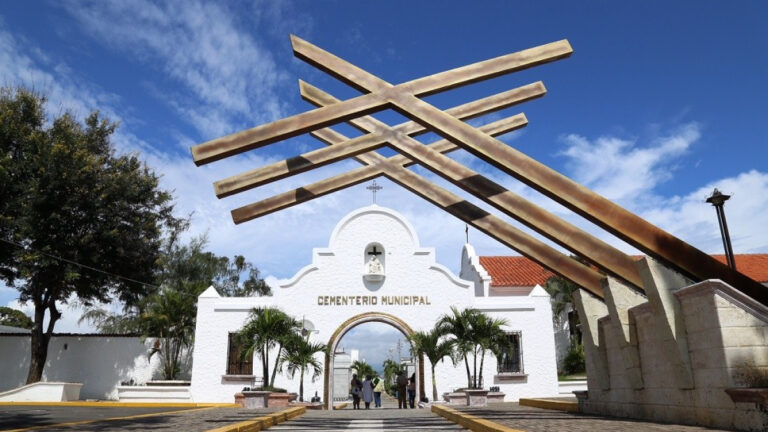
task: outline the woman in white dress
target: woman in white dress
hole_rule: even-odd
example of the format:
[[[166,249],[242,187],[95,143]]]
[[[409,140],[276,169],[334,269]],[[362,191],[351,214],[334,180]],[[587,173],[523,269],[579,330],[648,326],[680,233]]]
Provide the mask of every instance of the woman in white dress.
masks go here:
[[[372,379],[371,375],[367,375],[365,379],[362,384],[362,398],[365,404],[365,409],[370,409],[370,404],[373,399],[373,386]]]

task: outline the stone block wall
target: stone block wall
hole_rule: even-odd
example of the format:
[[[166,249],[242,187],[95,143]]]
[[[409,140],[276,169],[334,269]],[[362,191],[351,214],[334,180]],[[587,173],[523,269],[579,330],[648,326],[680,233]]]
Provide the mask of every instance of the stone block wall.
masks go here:
[[[637,263],[645,285],[644,295],[612,278],[604,279],[605,302],[582,290],[576,297],[576,305],[582,319],[588,379],[588,396],[579,403],[583,412],[667,422],[754,431],[768,431],[768,407],[749,403],[734,403],[725,392],[725,388],[744,387],[741,377],[745,364],[768,370],[768,308],[719,280],[709,280],[694,284],[650,258],[646,258]]]

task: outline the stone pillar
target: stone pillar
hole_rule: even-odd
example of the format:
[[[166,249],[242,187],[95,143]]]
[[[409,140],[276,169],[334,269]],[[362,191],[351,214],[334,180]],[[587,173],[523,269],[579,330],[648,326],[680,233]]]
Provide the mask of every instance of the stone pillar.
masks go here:
[[[669,378],[670,382],[676,382],[678,387],[682,389],[690,389],[694,387],[694,383],[686,334],[684,318],[679,301],[673,294],[678,290],[693,283],[681,274],[670,269],[650,257],[645,257],[637,262],[637,267],[643,281],[644,287],[660,337],[664,341],[662,349],[674,372]]]
[[[625,375],[629,385],[635,390],[643,388],[643,382],[635,323],[628,311],[631,307],[647,302],[646,298],[628,285],[612,277],[606,277],[602,282],[605,301],[611,321],[615,327],[615,334],[619,336],[617,341],[621,351],[625,370]]]
[[[582,328],[583,341],[588,379],[588,386],[591,388],[606,390],[610,388],[610,382],[608,372],[605,350],[599,346],[599,329],[598,320],[608,314],[607,308],[601,299],[582,289],[580,289],[574,293],[574,302],[578,312]]]

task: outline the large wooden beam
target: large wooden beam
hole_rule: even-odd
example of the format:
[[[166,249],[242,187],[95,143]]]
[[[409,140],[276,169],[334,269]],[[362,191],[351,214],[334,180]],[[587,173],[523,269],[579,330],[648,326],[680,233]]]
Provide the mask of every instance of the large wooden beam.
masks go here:
[[[434,184],[405,168],[393,166],[385,174],[388,178],[439,207],[470,225],[553,272],[573,282],[594,294],[602,298],[603,293],[600,281],[604,276],[587,266],[558,251],[456,195]]]
[[[710,256],[565,176],[429,104],[405,87],[393,85],[307,42],[293,44],[296,55],[325,70],[332,70],[336,76],[355,82],[355,87],[387,97],[395,109],[413,120],[423,124],[433,131],[455,142],[463,148],[527,184],[644,252],[669,264],[686,275],[696,280],[714,278],[722,280],[764,304],[768,304],[768,289],[757,282],[719,262]]]
[[[193,161],[198,165],[203,165],[226,157],[309,132],[313,130],[339,123],[358,116],[370,114],[390,107],[388,94],[389,88],[380,93],[372,93],[353,98],[339,104],[306,112],[209,141],[192,147]],[[566,39],[548,44],[461,67],[404,83],[397,87],[412,94],[423,96],[484,80],[569,56],[573,51]],[[292,44],[302,44],[302,40],[292,36]]]
[[[270,202],[274,211],[285,208],[302,199],[311,199],[309,195],[315,197],[335,191],[383,174],[395,182],[477,229],[555,273],[575,283],[594,294],[602,298],[603,294],[600,280],[604,277],[593,269],[567,256],[456,195],[430,182],[400,165],[396,165],[377,154],[380,159],[376,164],[349,171],[326,181],[322,181],[296,191],[270,198],[261,203]],[[243,208],[234,210],[232,214],[237,223],[245,221],[240,213],[247,210]],[[338,133],[329,129],[326,132],[333,135]],[[345,140],[340,134],[334,139]]]
[[[386,144],[386,139],[381,136],[377,139],[372,136],[364,136],[351,141],[346,145],[333,148],[325,148],[310,152],[282,161],[232,176],[214,183],[214,187],[217,197],[222,198],[271,182],[368,151],[374,150]],[[447,110],[453,115],[464,120],[499,110],[543,96],[547,93],[544,85],[540,81],[455,107]],[[424,126],[412,121],[408,121],[394,127],[395,133],[414,136],[426,132]],[[522,114],[508,120],[516,127],[523,127],[528,123]],[[309,85],[300,80],[300,90]]]
[[[633,259],[624,253],[487,178],[433,149],[405,135],[397,134],[387,125],[371,117],[362,117],[349,122],[354,126],[364,131],[385,137],[394,148],[430,170],[560,245],[586,259],[600,268],[642,290],[642,280]],[[303,98],[316,106],[324,106],[340,102],[339,100],[315,87],[305,83],[301,88]],[[332,147],[345,145],[339,133],[332,139],[318,137]]]
[[[370,166],[353,170],[312,184],[312,185],[282,194],[232,210],[233,221],[238,224],[311,199],[372,179],[383,174],[380,163],[386,161],[402,166],[411,165],[411,161],[401,155],[395,155],[388,159],[375,152],[357,155],[359,161]],[[482,126],[484,131],[492,135],[501,135],[517,127],[515,120],[519,116],[514,116]],[[325,143],[337,143],[347,141],[346,137],[331,129],[322,129],[314,132],[313,136]],[[429,145],[429,147],[445,152],[458,148],[444,140],[440,140]]]

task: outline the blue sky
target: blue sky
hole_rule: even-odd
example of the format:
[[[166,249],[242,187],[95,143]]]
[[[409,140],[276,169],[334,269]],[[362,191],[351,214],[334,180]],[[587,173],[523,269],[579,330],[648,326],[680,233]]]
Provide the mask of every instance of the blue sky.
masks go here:
[[[715,186],[734,195],[725,208],[736,253],[768,252],[768,131],[765,127],[768,66],[768,4],[756,1],[636,2],[442,2],[274,1],[205,3],[194,1],[4,2],[0,14],[0,84],[30,86],[47,95],[50,114],[69,110],[81,118],[94,108],[122,124],[113,140],[120,152],[137,151],[163,178],[163,187],[174,189],[180,213],[194,212],[191,235],[208,234],[211,249],[220,254],[243,254],[271,278],[288,278],[309,261],[312,247],[325,246],[336,222],[347,212],[371,202],[364,184],[236,227],[228,210],[359,166],[349,160],[222,200],[214,198],[213,181],[322,146],[307,135],[198,168],[192,162],[188,147],[213,138],[311,109],[298,95],[297,80],[302,79],[345,99],[358,93],[292,56],[288,34],[295,34],[391,82],[400,82],[565,38],[575,49],[571,58],[427,98],[441,109],[539,80],[547,85],[548,96],[479,120],[478,124],[523,111],[529,119],[529,127],[502,138],[506,143],[590,187],[707,252],[722,253],[715,212],[703,201]],[[436,247],[438,260],[457,272],[464,235],[464,224],[386,180],[378,180],[385,188],[379,195],[378,204],[394,208],[411,219],[423,245]],[[469,154],[457,151],[452,157],[629,252],[634,250]],[[470,241],[483,256],[515,253],[479,232],[470,231]],[[66,310],[60,330],[76,330],[77,310]],[[0,304],[16,305],[16,291],[0,287]],[[392,125],[403,120],[398,114],[385,112],[376,116]],[[466,194],[415,166],[433,181],[467,198]]]

